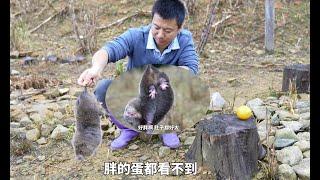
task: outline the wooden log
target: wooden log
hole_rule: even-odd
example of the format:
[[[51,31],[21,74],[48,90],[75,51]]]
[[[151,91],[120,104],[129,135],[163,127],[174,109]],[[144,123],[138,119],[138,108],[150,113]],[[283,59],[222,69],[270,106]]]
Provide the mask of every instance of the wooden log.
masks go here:
[[[292,64],[294,65],[289,65],[284,68],[283,75],[282,87],[282,91],[286,92],[287,91],[293,91],[299,93],[309,93],[310,91],[310,64]]]
[[[245,121],[239,120],[235,115],[229,114],[225,114],[223,115],[214,115],[212,118],[200,121],[196,127],[197,132],[196,137],[188,152],[186,154],[186,160],[189,162],[195,162],[199,165],[208,167],[216,175],[216,179],[237,179],[241,180],[250,179],[257,171],[258,159],[262,159],[265,155],[265,152],[262,146],[259,142],[259,136],[257,132],[257,128],[253,117]]]

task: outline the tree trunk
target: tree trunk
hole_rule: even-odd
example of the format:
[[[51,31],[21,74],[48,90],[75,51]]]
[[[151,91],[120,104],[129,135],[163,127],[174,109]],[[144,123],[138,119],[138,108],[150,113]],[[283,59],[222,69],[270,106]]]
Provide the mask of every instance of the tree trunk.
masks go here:
[[[307,65],[301,64],[294,64],[292,65],[286,66],[284,69],[283,74],[282,91],[293,91],[299,93],[309,93],[310,91],[310,64],[305,64]]]
[[[210,119],[200,121],[196,127],[197,133],[196,137],[192,145],[186,155],[186,160],[189,162],[196,162],[200,165],[208,167],[211,171],[215,173],[217,179],[237,179],[241,180],[250,179],[257,171],[257,167],[258,159],[262,159],[265,155],[265,152],[263,148],[259,143],[259,138],[254,118],[251,118],[245,121],[240,120],[235,116],[231,114],[226,114],[224,115],[215,115]]]
[[[274,51],[274,32],[275,22],[274,24],[275,17],[274,0],[265,0],[265,47],[266,53],[268,53],[272,54]]]

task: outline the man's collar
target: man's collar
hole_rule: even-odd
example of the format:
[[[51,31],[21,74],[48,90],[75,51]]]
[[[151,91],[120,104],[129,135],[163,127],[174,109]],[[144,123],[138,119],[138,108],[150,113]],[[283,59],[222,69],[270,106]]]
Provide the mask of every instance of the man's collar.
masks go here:
[[[158,49],[154,41],[151,31],[151,28],[149,31],[148,38],[147,42],[146,49],[154,49],[158,50]],[[168,47],[168,49],[173,50],[180,49],[179,43],[177,37],[175,37],[173,41],[172,41]]]

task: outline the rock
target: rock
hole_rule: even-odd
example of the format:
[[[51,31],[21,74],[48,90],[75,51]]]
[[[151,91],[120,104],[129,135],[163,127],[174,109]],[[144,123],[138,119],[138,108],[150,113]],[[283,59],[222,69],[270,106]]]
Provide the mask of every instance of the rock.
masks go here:
[[[53,116],[60,120],[64,118],[64,116],[61,112],[57,111],[59,112],[54,112]]]
[[[132,150],[136,150],[140,147],[138,145],[134,144],[128,147],[130,148],[127,149]]]
[[[304,120],[310,120],[310,112],[307,112],[300,114],[300,118]]]
[[[273,126],[277,126],[280,125],[280,119],[278,113],[275,113],[271,118],[271,123]]]
[[[268,97],[264,100],[267,102],[273,102],[278,101],[277,97],[271,96]]]
[[[46,144],[47,142],[46,138],[45,137],[41,137],[41,138],[37,140],[37,143],[40,145]]]
[[[293,114],[285,110],[279,110],[275,112],[278,113],[280,120],[281,121],[297,121],[299,119],[299,115],[295,114]]]
[[[310,127],[310,120],[300,120],[298,121],[302,124],[302,128],[301,129],[308,131],[309,131]]]
[[[307,150],[309,151],[305,151],[303,154],[303,157],[306,158],[310,158],[310,150]]]
[[[25,116],[23,117],[19,120],[19,122],[23,121],[27,121],[31,119],[27,116]]]
[[[305,107],[307,108],[295,109],[294,112],[300,114],[308,112],[310,112],[310,107]]]
[[[28,56],[27,56],[23,58],[22,61],[23,65],[30,65],[35,64],[36,60],[35,58]]]
[[[15,100],[10,100],[10,105],[16,105],[20,102],[18,100],[14,99]]]
[[[33,104],[28,106],[26,110],[27,112],[27,113],[31,114],[36,113],[40,113],[38,114],[44,113],[47,108],[46,105],[45,105],[41,103],[36,103],[38,104]]]
[[[210,105],[209,109],[214,111],[218,110],[222,110],[226,103],[226,102],[222,96],[221,96],[219,92],[216,92],[211,95]]]
[[[86,60],[86,57],[82,55],[76,55],[75,60],[77,62],[82,62]]]
[[[280,121],[280,124],[284,125],[285,127],[290,129],[294,131],[294,132],[298,132],[303,126],[303,124],[297,121]]]
[[[43,95],[48,99],[53,99],[60,96],[60,93],[58,89],[55,89],[51,90],[47,92],[46,91]]]
[[[10,128],[19,128],[20,127],[20,123],[16,122],[11,122],[10,124]]]
[[[28,127],[32,125],[32,121],[28,118],[30,117],[25,117],[21,119],[20,122],[21,126],[24,127]]]
[[[58,90],[60,94],[60,96],[64,95],[68,93],[70,89],[68,88],[62,88],[58,89]]]
[[[276,139],[292,139],[297,141],[299,140],[298,136],[294,133],[294,131],[288,128],[285,128],[277,130],[276,131],[275,135]]]
[[[40,135],[40,131],[36,128],[34,129],[28,130],[26,133],[26,138],[31,141],[35,141],[39,139]]]
[[[19,121],[24,117],[28,115],[23,111],[23,109],[21,108],[11,108],[10,106],[10,119],[15,121]]]
[[[11,51],[10,54],[10,58],[18,58],[20,54],[19,51],[15,50],[16,51]]]
[[[266,134],[268,129],[267,128],[267,122],[268,121],[265,120],[261,121],[261,122],[257,124],[257,130]],[[269,136],[272,135],[276,134],[275,133],[274,128],[273,129],[269,123],[268,128],[271,128],[270,132],[268,133],[270,133]]]
[[[59,124],[58,124],[56,128],[55,128],[51,134],[50,138],[51,137],[53,139],[54,139],[58,140],[63,139],[67,136],[68,132],[68,128],[65,127]]]
[[[252,109],[252,107],[261,106],[263,105],[263,101],[259,98],[258,98],[248,101],[246,105]]]
[[[162,158],[170,154],[170,148],[166,146],[161,146],[159,149],[159,157]]]
[[[34,160],[34,157],[31,155],[25,155],[25,157],[24,155],[22,159],[25,161],[30,161]]]
[[[143,161],[141,162],[145,161],[150,158],[150,156],[144,155],[140,157],[139,160],[139,161]]]
[[[26,139],[26,128],[24,127],[20,128],[10,128],[10,137],[15,136],[16,136],[21,139]]]
[[[52,125],[42,124],[41,127],[41,135],[45,137],[48,137],[51,133],[53,129],[54,129]]]
[[[297,177],[295,172],[292,167],[287,164],[281,164],[280,166],[279,164],[278,170],[279,180],[297,180]]]
[[[276,139],[274,142],[274,145],[276,150],[279,150],[292,145],[296,142],[297,142],[297,140],[291,139],[278,139],[280,138]]]
[[[41,115],[37,113],[34,113],[30,115],[30,119],[35,122],[42,122],[43,117],[41,117]]]
[[[257,120],[265,120],[265,119],[270,117],[271,114],[269,110],[268,112],[265,106],[252,106],[251,108]]]
[[[185,141],[184,140],[184,145],[188,145],[186,146],[191,145],[192,145],[195,138],[195,136],[190,136],[192,137],[187,137]]]
[[[265,51],[258,49],[260,50],[256,50],[256,54],[258,55],[262,55],[266,52]]]
[[[78,98],[76,97],[71,95],[65,94],[67,95],[64,95],[60,97],[57,98],[57,101],[70,100],[75,100]]]
[[[48,103],[46,107],[48,112],[55,112],[59,111],[59,109],[60,107],[58,103],[49,103],[49,105]],[[56,91],[58,92],[57,88]]]
[[[62,125],[66,127],[68,127],[75,124],[75,119],[71,117],[67,119],[65,119],[63,120],[63,124]]]
[[[56,62],[58,59],[56,55],[50,54],[52,55],[49,55],[46,57],[46,61],[52,62]]]
[[[69,101],[69,104],[67,104],[63,103],[67,100],[63,100],[59,101],[58,100],[60,97],[56,100],[58,101],[59,105],[57,106],[59,106],[57,111],[62,112],[60,113],[64,114],[68,113],[67,109],[70,110],[72,109],[73,111],[73,105],[72,108],[70,104],[76,104],[71,101]]]
[[[310,158],[306,158],[304,159],[298,164],[294,166],[293,165],[293,169],[301,180],[309,180],[310,178]]]
[[[41,161],[45,160],[45,156],[44,155],[40,155],[39,157],[38,155],[38,160]]]
[[[280,150],[276,150],[276,154],[277,160],[284,164],[289,164],[290,166],[298,164],[302,159],[303,157],[301,150],[296,146],[289,146],[291,147],[287,147]]]
[[[301,140],[297,142],[293,145],[299,147],[299,149],[303,152],[310,150],[310,141],[302,140]]]
[[[11,69],[10,75],[16,76],[14,75],[19,75],[21,73],[18,71],[13,69],[12,71]]]
[[[297,101],[295,105],[295,108],[299,109],[306,108],[310,107],[310,101]]]
[[[300,132],[302,133],[298,133],[297,136],[299,140],[305,140],[310,141],[310,133],[308,132]]]

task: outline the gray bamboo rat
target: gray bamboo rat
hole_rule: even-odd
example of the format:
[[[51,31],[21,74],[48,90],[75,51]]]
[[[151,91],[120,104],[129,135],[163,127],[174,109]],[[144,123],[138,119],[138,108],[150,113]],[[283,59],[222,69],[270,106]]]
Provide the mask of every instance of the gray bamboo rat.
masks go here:
[[[164,117],[170,109],[173,103],[174,99],[174,94],[171,86],[170,85],[169,77],[163,72],[160,72],[158,69],[151,65],[147,65],[143,73],[139,86],[139,96],[129,101],[125,108],[124,115],[124,119],[132,125],[133,127],[137,128],[138,125],[155,125],[159,123]],[[153,130],[148,130],[147,133],[150,134]]]
[[[76,122],[75,132],[73,138],[71,142],[75,152],[76,160],[83,160],[87,157],[95,154],[98,147],[102,141],[102,132],[100,123],[100,119],[104,112],[101,104],[97,101],[95,97],[87,91],[86,87],[85,90],[81,93],[77,99],[76,104],[75,112]]]

